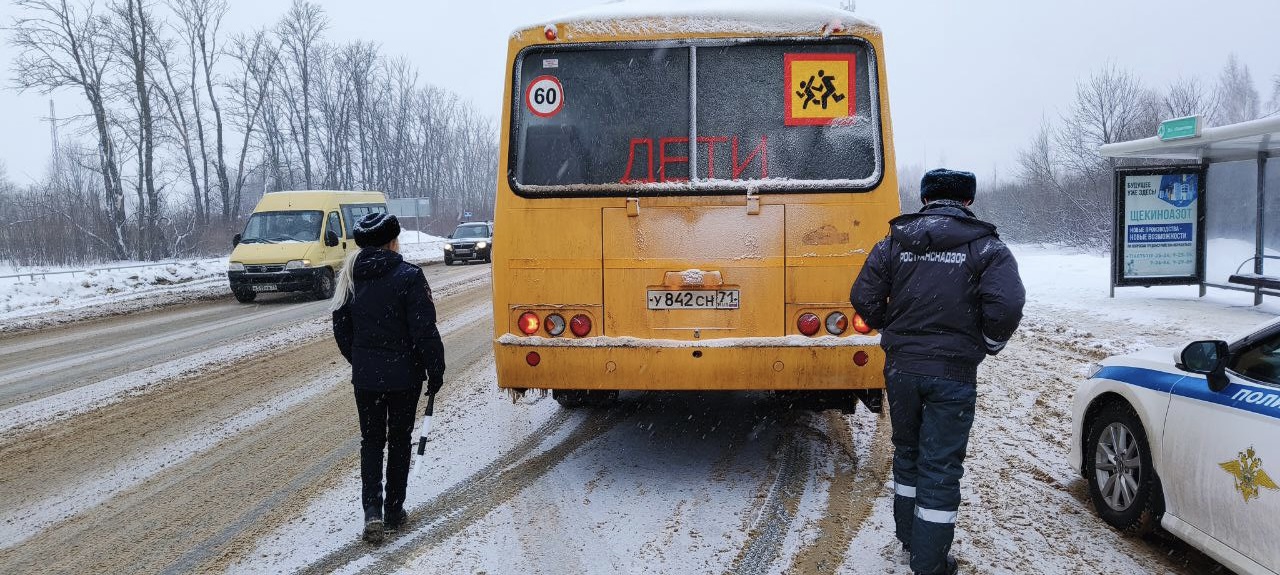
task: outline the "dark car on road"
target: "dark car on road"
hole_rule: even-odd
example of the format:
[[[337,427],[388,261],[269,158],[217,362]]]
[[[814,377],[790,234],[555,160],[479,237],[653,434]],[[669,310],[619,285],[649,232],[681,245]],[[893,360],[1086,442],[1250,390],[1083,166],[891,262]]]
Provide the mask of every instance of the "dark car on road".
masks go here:
[[[449,266],[456,262],[466,262],[479,261],[487,263],[491,263],[492,245],[492,234],[493,226],[492,222],[468,222],[459,224],[454,233],[449,236],[450,241],[444,246],[444,263]]]

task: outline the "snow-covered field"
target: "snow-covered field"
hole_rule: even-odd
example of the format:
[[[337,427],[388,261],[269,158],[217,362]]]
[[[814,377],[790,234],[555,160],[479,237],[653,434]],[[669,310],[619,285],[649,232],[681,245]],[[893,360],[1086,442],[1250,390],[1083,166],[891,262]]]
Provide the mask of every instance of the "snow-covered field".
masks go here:
[[[0,332],[112,315],[200,300],[231,296],[226,280],[226,258],[206,258],[161,263],[121,262],[84,268],[21,267],[0,265]],[[401,250],[407,260],[421,263],[442,262],[446,239],[406,229],[400,236]]]

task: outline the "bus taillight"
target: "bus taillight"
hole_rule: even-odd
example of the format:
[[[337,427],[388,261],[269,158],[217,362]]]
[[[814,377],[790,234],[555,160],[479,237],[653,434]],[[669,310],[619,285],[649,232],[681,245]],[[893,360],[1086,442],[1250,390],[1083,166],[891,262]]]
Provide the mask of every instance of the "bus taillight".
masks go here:
[[[853,316],[853,326],[855,331],[861,334],[868,334],[873,330],[858,313]]]
[[[812,313],[805,313],[800,316],[797,321],[797,328],[804,336],[813,336],[818,333],[821,325],[821,321],[818,316]]]
[[[848,327],[848,318],[842,313],[837,311],[829,314],[826,318],[825,325],[829,334],[838,336],[844,334]]]
[[[592,325],[592,323],[589,317],[584,314],[574,315],[570,322],[570,329],[576,337],[584,337],[590,333]]]
[[[562,316],[558,314],[549,314],[544,321],[544,328],[548,334],[554,337],[559,336],[563,334],[566,326],[566,322]]]
[[[537,332],[541,322],[536,314],[532,312],[525,312],[519,317],[518,324],[520,331],[526,335],[532,335]]]

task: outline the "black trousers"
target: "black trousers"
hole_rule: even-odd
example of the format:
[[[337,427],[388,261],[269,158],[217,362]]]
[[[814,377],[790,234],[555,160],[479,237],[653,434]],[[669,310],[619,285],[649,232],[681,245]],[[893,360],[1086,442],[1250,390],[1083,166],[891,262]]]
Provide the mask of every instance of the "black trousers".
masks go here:
[[[421,387],[398,391],[369,391],[355,388],[355,396],[361,434],[362,505],[367,515],[375,511],[380,514],[384,503],[382,490],[383,468],[383,449],[387,450],[385,507],[389,509],[402,506],[405,500],[412,445],[412,432],[418,399],[421,394]]]

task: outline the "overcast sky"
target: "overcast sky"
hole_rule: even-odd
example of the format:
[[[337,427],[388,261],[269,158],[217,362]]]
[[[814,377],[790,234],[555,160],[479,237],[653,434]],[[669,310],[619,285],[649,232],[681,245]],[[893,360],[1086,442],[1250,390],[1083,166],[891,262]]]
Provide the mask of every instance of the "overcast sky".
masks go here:
[[[858,0],[857,13],[880,24],[885,34],[891,110],[900,165],[923,164],[973,170],[985,179],[998,170],[1004,176],[1015,168],[1016,155],[1046,118],[1056,118],[1070,104],[1077,81],[1110,62],[1139,74],[1151,87],[1162,88],[1182,76],[1200,76],[1212,84],[1232,51],[1250,67],[1264,102],[1270,98],[1273,79],[1280,71],[1280,7],[1275,0],[1080,0],[1049,2],[1015,0]],[[458,92],[482,110],[499,116],[503,82],[503,64],[509,31],[518,25],[541,22],[557,14],[599,3],[595,0],[321,0],[332,22],[327,37],[334,41],[365,39],[380,43],[386,55],[407,57],[420,68],[422,79]],[[48,97],[35,93],[19,95],[11,89],[13,48],[8,45],[9,32],[1,30],[0,58],[4,88],[0,90],[0,157],[11,178],[23,183],[42,174],[49,150]],[[286,9],[290,0],[230,0],[231,11],[223,28],[237,32],[275,22]],[[59,117],[82,109],[80,94],[65,93],[57,97]],[[0,0],[0,22],[7,27],[17,11],[8,0]]]

